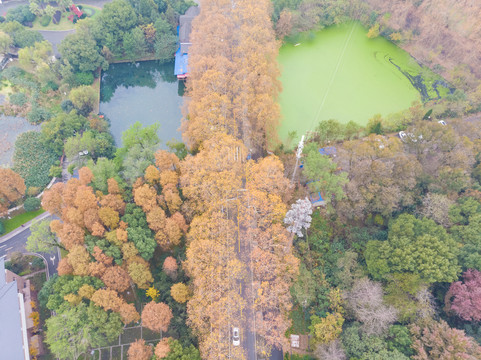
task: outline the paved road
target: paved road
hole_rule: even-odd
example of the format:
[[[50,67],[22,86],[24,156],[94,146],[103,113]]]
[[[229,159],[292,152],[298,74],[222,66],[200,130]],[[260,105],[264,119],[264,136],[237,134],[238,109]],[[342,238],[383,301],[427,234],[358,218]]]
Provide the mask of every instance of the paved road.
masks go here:
[[[56,56],[60,55],[59,54],[58,50],[58,46],[61,42],[67,35],[75,33],[75,29],[70,29],[72,30],[56,31],[39,31],[45,39],[51,43],[52,45],[53,51]]]
[[[3,1],[0,5],[0,14],[4,16],[7,12],[10,9],[23,5],[29,4],[29,0],[6,0],[8,1]],[[79,4],[83,4],[87,5],[94,6],[101,8],[107,3],[111,1],[112,0],[74,0],[74,3]]]
[[[15,230],[13,236],[10,236],[13,234],[8,234],[2,238],[0,238],[0,257],[8,257],[11,253],[16,252],[27,253],[25,246],[27,239],[31,234],[29,226],[30,226],[31,222],[24,225],[26,226]],[[49,277],[56,273],[60,255],[56,249],[53,253],[38,253],[47,261],[47,269]],[[52,219],[48,215],[47,218]],[[44,214],[40,215],[43,216]]]

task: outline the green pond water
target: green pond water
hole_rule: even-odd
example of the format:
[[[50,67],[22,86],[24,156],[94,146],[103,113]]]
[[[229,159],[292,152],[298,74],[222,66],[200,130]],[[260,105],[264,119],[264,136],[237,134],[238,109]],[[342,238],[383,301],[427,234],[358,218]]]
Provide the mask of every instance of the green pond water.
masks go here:
[[[448,91],[447,84],[439,77],[426,68],[420,66],[408,53],[381,37],[370,39],[366,36],[367,30],[358,23],[347,23],[342,25],[323,29],[310,39],[301,40],[300,45],[287,44],[282,47],[278,59],[281,70],[281,80],[283,89],[279,99],[282,117],[279,132],[281,139],[286,139],[289,131],[296,131],[299,136],[314,128],[321,120],[336,119],[342,123],[346,123],[352,120],[364,126],[374,114],[386,115],[406,109],[416,100],[424,101],[444,95]]]
[[[181,120],[181,108],[183,101],[183,83],[178,81],[174,74],[174,63],[168,63],[160,64],[156,61],[143,61],[145,62],[111,64],[108,70],[102,73],[100,97],[100,112],[106,115],[111,120],[111,131],[116,141],[117,146],[121,146],[121,134],[137,121],[146,126],[159,122],[160,126],[158,134],[164,148],[167,141],[174,140],[181,140],[181,133],[179,129]]]

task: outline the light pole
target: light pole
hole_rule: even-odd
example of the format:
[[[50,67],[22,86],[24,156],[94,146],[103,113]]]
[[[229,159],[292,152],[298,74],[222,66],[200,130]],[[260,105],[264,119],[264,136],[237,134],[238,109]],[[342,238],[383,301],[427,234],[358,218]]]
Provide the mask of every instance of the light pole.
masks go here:
[[[296,162],[291,181],[292,182],[294,181],[294,177],[295,177],[298,166],[299,160],[301,158],[302,152],[304,145],[304,135],[303,135],[299,143],[296,154]]]

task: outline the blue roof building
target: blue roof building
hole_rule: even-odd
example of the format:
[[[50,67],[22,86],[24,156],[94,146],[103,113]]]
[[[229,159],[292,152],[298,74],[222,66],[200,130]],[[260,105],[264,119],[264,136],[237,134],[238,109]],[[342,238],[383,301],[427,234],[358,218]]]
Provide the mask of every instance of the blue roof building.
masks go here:
[[[197,6],[191,6],[186,12],[185,14],[179,17],[179,25],[177,29],[179,38],[179,47],[175,54],[175,62],[174,73],[178,79],[184,79],[189,76],[188,65],[188,57],[189,49],[191,45],[190,35],[192,28],[192,21],[200,12],[200,8]]]
[[[334,156],[337,154],[337,150],[336,148],[332,146],[327,146],[329,147],[320,148],[319,151],[321,155]]]
[[[30,360],[27,333],[27,329],[24,305],[23,294],[18,292],[16,280],[6,283],[6,274],[4,262],[4,258],[0,258],[0,358],[7,360]]]

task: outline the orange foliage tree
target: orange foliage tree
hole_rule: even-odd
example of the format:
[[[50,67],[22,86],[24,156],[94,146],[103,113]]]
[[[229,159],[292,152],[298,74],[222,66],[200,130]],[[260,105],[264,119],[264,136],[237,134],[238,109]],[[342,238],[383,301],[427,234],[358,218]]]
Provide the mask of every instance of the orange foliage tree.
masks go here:
[[[172,312],[168,305],[164,303],[156,303],[151,300],[144,308],[141,315],[142,319],[142,324],[146,327],[153,331],[158,332],[162,331],[166,332],[173,316]]]
[[[128,352],[128,359],[131,360],[150,360],[153,354],[153,350],[151,346],[145,344],[145,340],[141,339],[142,340],[139,339],[130,345]]]
[[[116,291],[121,292],[125,291],[130,285],[130,278],[128,274],[124,269],[119,266],[113,266],[108,268],[107,268],[101,278],[105,285],[110,288]]]
[[[0,215],[5,214],[11,204],[18,200],[25,195],[26,187],[23,179],[16,173],[10,169],[0,168]]]

